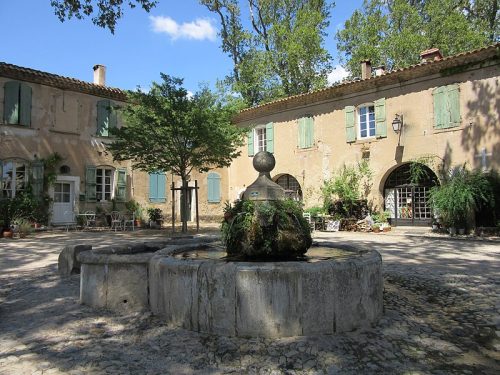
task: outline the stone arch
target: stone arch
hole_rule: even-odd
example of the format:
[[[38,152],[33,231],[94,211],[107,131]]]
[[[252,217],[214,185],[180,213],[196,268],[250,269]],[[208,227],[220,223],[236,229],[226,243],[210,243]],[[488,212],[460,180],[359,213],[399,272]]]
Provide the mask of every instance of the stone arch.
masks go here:
[[[410,170],[411,162],[407,162],[396,166],[387,172],[381,182],[384,201],[384,210],[391,212],[391,225],[402,225],[423,226],[430,225],[432,218],[432,214],[428,199],[428,195],[431,188],[439,184],[438,176],[427,166],[422,164],[424,174],[418,182],[412,182]]]
[[[303,198],[302,188],[300,184],[296,178],[292,175],[284,173],[276,175],[272,180],[282,187],[285,191],[285,196],[292,199],[301,201]]]

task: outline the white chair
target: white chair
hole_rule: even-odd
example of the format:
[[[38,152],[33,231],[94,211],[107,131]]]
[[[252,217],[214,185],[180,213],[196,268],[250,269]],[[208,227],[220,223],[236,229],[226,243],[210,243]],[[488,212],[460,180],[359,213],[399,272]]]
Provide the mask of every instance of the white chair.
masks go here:
[[[315,229],[315,224],[313,219],[312,218],[310,213],[305,212],[304,214],[303,212],[303,217],[306,219],[310,227],[312,233]]]
[[[96,213],[93,211],[86,211],[85,214],[85,227],[83,228],[89,229],[96,226]]]
[[[115,229],[115,233],[117,229],[123,229],[123,219],[122,214],[117,211],[113,211],[110,213],[111,219],[111,230]]]
[[[133,213],[124,216],[123,225],[123,230],[126,230],[127,227],[130,227],[133,232],[135,229],[134,222],[135,224],[135,213],[131,212]]]

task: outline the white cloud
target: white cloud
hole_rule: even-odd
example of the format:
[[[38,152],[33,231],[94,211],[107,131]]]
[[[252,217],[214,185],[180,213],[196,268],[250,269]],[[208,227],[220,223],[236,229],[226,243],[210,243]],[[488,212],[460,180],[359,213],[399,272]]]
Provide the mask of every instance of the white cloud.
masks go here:
[[[216,40],[217,32],[216,28],[212,25],[211,21],[206,19],[197,19],[192,22],[188,22],[180,24],[171,18],[163,16],[150,16],[153,31],[157,33],[164,33],[170,36],[174,40],[183,38],[188,39],[203,40],[207,39],[214,42]]]
[[[349,73],[349,72],[340,65],[336,65],[333,70],[327,75],[328,85],[331,85],[337,82],[339,82],[348,77]]]

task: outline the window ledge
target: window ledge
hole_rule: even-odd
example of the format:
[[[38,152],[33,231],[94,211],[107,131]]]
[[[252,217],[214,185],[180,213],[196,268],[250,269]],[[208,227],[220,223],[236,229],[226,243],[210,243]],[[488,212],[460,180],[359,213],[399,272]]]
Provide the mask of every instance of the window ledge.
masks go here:
[[[373,142],[377,142],[384,138],[370,137],[372,138],[357,139],[356,141],[352,142],[350,142],[350,144],[357,145],[369,144]]]
[[[80,133],[76,132],[65,131],[61,130],[53,129],[49,129],[49,132],[61,134],[72,135],[80,135]]]
[[[297,147],[296,150],[299,153],[307,152],[312,151],[317,151],[319,148],[317,144],[314,144],[313,146],[306,148],[301,148]]]
[[[460,126],[456,126],[442,129],[438,129],[434,127],[433,128],[433,134],[435,134],[451,132],[461,131],[465,129],[466,127],[467,126],[458,125]]]
[[[4,124],[0,124],[0,127],[2,127],[14,129],[21,129],[30,131],[34,132],[40,129],[36,129],[29,126],[24,125],[12,124],[8,124],[2,123]]]

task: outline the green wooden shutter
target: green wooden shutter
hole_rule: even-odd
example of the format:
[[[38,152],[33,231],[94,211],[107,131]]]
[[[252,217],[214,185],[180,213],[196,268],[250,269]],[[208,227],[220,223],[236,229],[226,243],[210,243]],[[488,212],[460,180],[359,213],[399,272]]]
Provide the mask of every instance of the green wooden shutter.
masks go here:
[[[447,127],[455,127],[460,125],[461,123],[460,105],[459,86],[458,84],[454,84],[446,87],[447,93],[447,107],[449,114],[447,117],[449,118],[449,122]]]
[[[158,174],[157,183],[157,199],[161,202],[166,202],[166,176],[163,172]]]
[[[387,137],[386,111],[385,98],[378,99],[374,102],[375,110],[375,133],[377,138],[383,138]]]
[[[306,144],[305,144],[307,148],[312,147],[314,143],[314,121],[313,117],[306,117],[305,120],[306,126],[305,124],[306,130],[306,135],[305,140],[306,138]]]
[[[30,86],[21,82],[20,87],[19,122],[20,125],[30,126],[31,124],[32,97],[32,90]]]
[[[94,166],[87,166],[86,169],[85,180],[86,192],[85,190],[86,197],[86,201],[89,202],[96,202],[96,167]]]
[[[158,196],[158,189],[157,191],[158,185],[158,174],[156,173],[149,173],[149,200],[152,202],[156,202],[156,200]]]
[[[445,87],[439,87],[433,90],[433,94],[434,116],[434,124],[435,128],[440,129],[445,127],[447,122],[446,119],[446,108]]]
[[[298,120],[298,148],[304,148],[305,142],[305,129],[304,131],[305,125],[305,118],[301,118],[299,119]]]
[[[108,110],[109,116],[109,124],[108,131],[109,133],[109,129],[118,127],[117,126],[117,111],[112,102],[110,102],[109,111]]]
[[[42,161],[38,160],[37,160],[32,163],[31,168],[31,184],[33,195],[36,197],[42,197],[43,191],[43,181],[44,165]]]
[[[220,176],[216,173],[209,173],[207,179],[207,183],[208,187],[207,190],[208,198],[208,202],[213,203],[219,203],[221,199],[220,192]]]
[[[115,196],[116,200],[120,202],[124,202],[126,199],[127,175],[126,169],[121,168],[116,170],[117,181],[116,186],[116,192]]]
[[[4,124],[19,124],[19,103],[20,83],[16,81],[7,81],[4,86]]]
[[[266,151],[271,152],[269,153],[274,153],[274,134],[273,123],[271,122],[267,124],[266,125]]]
[[[97,135],[100,136],[105,137],[109,135],[108,128],[109,130],[109,124],[110,100],[101,100],[97,102]]]
[[[356,139],[355,117],[355,107],[353,106],[346,106],[345,109],[345,118],[346,136],[346,140],[349,144],[349,142],[354,142]]]
[[[253,129],[252,129],[248,131],[247,136],[248,152],[248,156],[254,156],[254,133]]]

